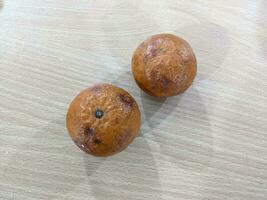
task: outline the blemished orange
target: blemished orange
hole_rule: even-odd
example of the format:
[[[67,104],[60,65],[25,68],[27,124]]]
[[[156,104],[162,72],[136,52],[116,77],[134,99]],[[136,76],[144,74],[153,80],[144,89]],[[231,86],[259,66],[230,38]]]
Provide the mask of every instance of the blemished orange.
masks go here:
[[[67,128],[72,139],[79,148],[88,153],[95,156],[110,156],[120,152],[126,148],[135,138],[139,132],[141,124],[141,117],[138,105],[133,97],[125,90],[110,84],[99,84],[82,91],[71,103],[67,115]]]
[[[179,94],[183,92],[191,86],[196,75],[197,69],[197,63],[194,52],[191,47],[186,41],[181,38],[171,34],[158,34],[146,40],[138,47],[134,53],[132,60],[132,71],[135,79],[140,88],[150,95],[160,97],[165,97],[174,96]]]

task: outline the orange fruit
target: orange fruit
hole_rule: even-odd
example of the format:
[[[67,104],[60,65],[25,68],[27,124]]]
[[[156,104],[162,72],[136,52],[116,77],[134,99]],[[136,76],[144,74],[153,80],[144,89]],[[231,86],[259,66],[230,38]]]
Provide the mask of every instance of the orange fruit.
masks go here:
[[[140,88],[149,94],[154,96],[163,97],[167,97],[177,95],[185,91],[192,83],[196,75],[197,68],[197,64],[195,56],[193,51],[189,44],[183,39],[171,34],[160,34],[151,37],[145,41],[138,47],[134,53],[132,60],[132,71],[135,79]]]
[[[86,152],[95,156],[109,156],[117,153],[125,149],[134,139],[138,134],[140,129],[141,121],[140,111],[138,105],[132,96],[124,90],[115,86],[108,84],[98,84],[83,91],[71,102],[67,115],[67,128],[71,137],[77,146]]]

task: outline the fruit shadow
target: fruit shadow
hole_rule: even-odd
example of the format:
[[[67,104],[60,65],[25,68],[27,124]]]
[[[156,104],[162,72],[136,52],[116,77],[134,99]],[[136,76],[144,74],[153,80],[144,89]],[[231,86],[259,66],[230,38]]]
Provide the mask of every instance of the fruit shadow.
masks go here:
[[[188,26],[179,28],[179,30],[175,30],[175,34],[182,37],[189,42],[194,51],[196,55],[198,65],[197,80],[202,80],[207,79],[221,67],[228,53],[230,46],[230,39],[227,30],[223,27],[217,24],[204,22],[203,23],[201,19],[199,24],[195,24]]]
[[[19,112],[26,116],[34,114],[39,120],[30,121],[27,117],[25,121],[31,122],[29,123],[22,121],[15,127],[22,127],[13,134],[18,134],[19,140],[8,152],[8,147],[5,157],[6,162],[1,163],[1,169],[5,174],[5,178],[4,182],[11,184],[13,189],[24,188],[19,193],[13,192],[7,195],[12,195],[15,197],[17,193],[21,197],[26,196],[29,198],[34,197],[40,199],[65,199],[66,195],[75,197],[80,194],[76,190],[86,182],[87,173],[94,173],[101,164],[102,160],[92,158],[89,166],[84,169],[84,161],[83,157],[84,153],[74,144],[67,132],[65,122],[66,114],[64,109],[54,107],[49,114],[47,111],[46,115],[29,111],[26,106],[21,106]],[[89,168],[91,172],[87,172]],[[3,190],[5,193],[5,188]]]
[[[111,199],[122,200],[127,199],[131,200],[140,199],[161,199],[161,186],[159,181],[159,177],[156,165],[150,148],[146,140],[142,137],[137,137],[134,141],[129,147],[122,152],[111,157],[107,157],[101,165],[96,171],[91,169],[92,162],[96,159],[92,157],[88,157],[85,161],[85,166],[88,172],[88,182],[92,191],[94,195],[95,199]]]
[[[52,169],[56,169],[65,173],[61,173],[57,175],[51,174],[51,183],[50,193],[54,195],[54,199],[59,199],[67,197],[71,199],[75,199],[79,196],[81,188],[87,185],[87,178],[88,174],[93,174],[101,165],[105,159],[97,158],[90,155],[80,150],[75,144],[72,140],[66,128],[66,113],[63,112],[58,119],[56,119],[51,122],[44,128],[44,132],[48,132],[54,142],[49,142],[46,146],[46,148],[51,149],[51,154],[58,153],[62,155],[57,161],[50,159],[45,165]],[[57,181],[61,184],[52,183]],[[86,167],[83,163],[87,163]],[[88,192],[87,195],[91,195]],[[90,163],[87,161],[90,160]]]
[[[148,95],[141,90],[140,89],[135,82],[131,72],[128,70],[116,77],[112,83],[121,87],[130,92],[137,102],[141,111],[142,123],[140,137],[148,140],[153,140],[159,144],[162,155],[167,155],[172,162],[176,163],[178,166],[187,170],[191,170],[202,171],[208,167],[214,153],[213,146],[213,138],[208,115],[205,105],[198,90],[196,88],[197,84],[196,80],[189,89],[183,93],[177,96],[166,98],[159,98]],[[177,148],[177,152],[173,150]]]
[[[213,146],[213,137],[207,112],[199,92],[193,86],[186,91],[186,92],[179,96],[169,98],[163,101],[158,101],[153,98],[143,95],[142,99],[145,116],[145,119],[143,131],[144,137],[157,142],[160,146],[161,154],[166,156],[170,162],[176,163],[178,167],[187,170],[195,171],[199,172],[206,169],[209,165],[214,153]]]
[[[164,121],[166,117],[167,117],[172,114],[173,109],[171,109],[176,107],[183,94],[179,96],[171,97],[167,98],[163,98],[151,96],[145,93],[144,91],[140,90],[142,106],[142,110],[144,114],[143,119],[143,124],[147,124],[148,125],[150,129],[156,128],[160,123]]]

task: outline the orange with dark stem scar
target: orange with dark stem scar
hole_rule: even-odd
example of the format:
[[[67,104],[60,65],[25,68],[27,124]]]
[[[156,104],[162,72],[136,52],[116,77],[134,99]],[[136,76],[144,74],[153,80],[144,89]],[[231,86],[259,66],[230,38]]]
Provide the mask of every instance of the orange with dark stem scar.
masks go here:
[[[82,91],[71,103],[67,114],[67,127],[71,137],[78,147],[79,147],[84,151],[95,156],[109,156],[117,153],[125,149],[134,139],[138,134],[140,129],[141,121],[140,111],[138,105],[132,96],[124,90],[115,86],[108,84],[100,84]]]
[[[193,51],[189,44],[183,39],[171,34],[159,34],[152,37],[145,41],[138,47],[134,53],[132,60],[132,71],[135,79],[140,88],[149,94],[153,96],[164,97],[174,96],[179,94],[183,92],[190,87],[196,75],[197,68],[197,64],[195,56]]]

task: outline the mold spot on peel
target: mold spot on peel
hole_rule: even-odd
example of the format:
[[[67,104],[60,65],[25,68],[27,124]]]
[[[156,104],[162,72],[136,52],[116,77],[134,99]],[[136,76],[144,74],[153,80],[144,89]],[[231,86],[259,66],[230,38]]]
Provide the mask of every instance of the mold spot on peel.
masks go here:
[[[151,59],[158,56],[161,52],[158,46],[159,46],[160,41],[156,39],[154,40],[149,44],[145,50],[143,61],[145,63],[146,63]]]
[[[172,82],[172,81],[165,77],[163,77],[163,79],[162,84],[164,85],[162,85],[164,90],[167,90]]]
[[[121,101],[122,103],[123,101],[123,104],[131,108],[132,107],[134,102],[133,101],[131,97],[130,97],[126,94],[121,94],[120,93],[119,98]]]
[[[158,53],[158,50],[153,46],[150,51],[151,57],[156,57]]]
[[[101,144],[102,142],[100,139],[96,138],[95,138],[93,142],[96,144]]]
[[[87,135],[91,135],[95,133],[95,129],[90,127],[86,127],[84,130],[84,134]]]

